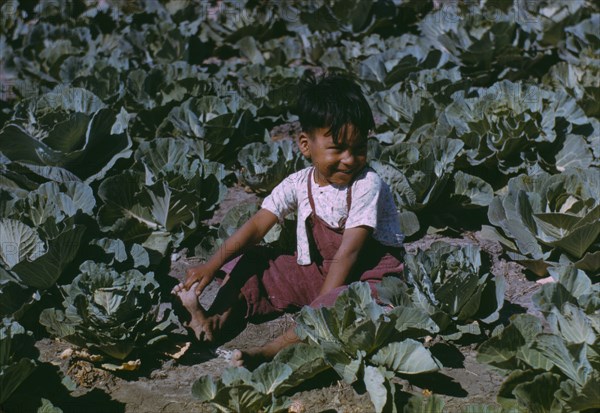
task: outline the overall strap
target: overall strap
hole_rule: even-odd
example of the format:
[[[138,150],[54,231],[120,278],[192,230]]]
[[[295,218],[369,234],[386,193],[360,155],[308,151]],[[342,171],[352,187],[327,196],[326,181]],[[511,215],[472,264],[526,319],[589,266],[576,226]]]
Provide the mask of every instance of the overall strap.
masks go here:
[[[313,168],[309,171],[308,180],[308,195],[313,215],[316,216],[316,211],[314,202],[312,194],[312,180],[313,180],[312,176],[314,168]]]
[[[348,216],[350,211],[352,198],[352,185],[353,181],[352,180],[349,184],[347,191],[347,200]]]

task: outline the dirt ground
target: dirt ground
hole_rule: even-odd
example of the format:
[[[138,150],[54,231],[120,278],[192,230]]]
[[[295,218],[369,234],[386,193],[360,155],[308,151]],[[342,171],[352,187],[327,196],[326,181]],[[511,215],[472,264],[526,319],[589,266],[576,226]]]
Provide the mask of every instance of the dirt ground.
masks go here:
[[[5,413],[23,413],[35,410],[40,397],[32,397],[32,388],[66,412],[139,413],[212,412],[212,407],[200,403],[191,396],[191,384],[202,375],[218,376],[228,364],[227,355],[230,350],[260,345],[281,333],[290,325],[291,317],[285,316],[259,325],[251,324],[238,336],[215,350],[191,346],[179,360],[159,354],[154,360],[146,361],[137,372],[109,372],[88,361],[60,357],[71,345],[63,341],[44,338],[36,343],[40,353],[39,360],[42,364],[14,395],[5,407]],[[467,341],[460,345],[458,353],[440,340],[431,346],[432,352],[448,366],[439,372],[409,383],[402,380],[397,381],[404,392],[439,395],[444,398],[446,412],[458,412],[470,404],[495,404],[495,396],[503,378],[475,360],[477,343]],[[531,312],[531,296],[540,286],[532,280],[527,279],[519,265],[501,258],[501,246],[481,239],[479,233],[465,233],[462,238],[452,238],[430,235],[407,245],[409,252],[439,239],[455,243],[477,243],[494,257],[493,273],[504,275],[507,281],[506,300],[501,316],[507,318],[514,313]],[[366,393],[359,394],[354,388],[336,379],[331,375],[325,375],[302,391],[293,395],[292,399],[301,401],[307,412],[372,412],[373,408]],[[240,202],[259,202],[258,198],[238,187],[230,189],[219,210],[210,222],[217,222],[230,207]],[[195,260],[179,254],[172,264],[170,276],[182,277],[187,266]],[[212,283],[200,300],[205,306],[214,298],[217,287]],[[163,349],[172,354],[186,344],[185,330],[180,328],[177,335],[179,347]],[[60,377],[66,377],[61,384]]]

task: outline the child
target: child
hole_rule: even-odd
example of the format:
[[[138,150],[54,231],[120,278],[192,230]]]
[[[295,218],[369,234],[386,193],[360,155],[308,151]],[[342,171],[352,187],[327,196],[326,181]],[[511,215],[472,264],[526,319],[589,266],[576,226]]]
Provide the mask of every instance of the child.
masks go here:
[[[374,126],[372,112],[358,85],[342,76],[327,76],[318,81],[308,80],[299,94],[297,110],[302,130],[298,139],[299,149],[304,156],[312,161],[313,166],[292,174],[282,181],[263,202],[260,210],[228,239],[208,261],[187,270],[185,281],[173,289],[191,314],[190,326],[200,341],[214,342],[221,333],[244,320],[296,310],[304,306],[331,306],[348,283],[359,280],[369,282],[374,293],[376,284],[386,275],[401,275],[403,267],[401,260],[403,235],[400,231],[397,212],[390,189],[367,164],[367,136]],[[293,255],[280,255],[267,247],[254,247],[276,223],[293,211],[297,211],[297,252]],[[299,340],[293,328],[267,345],[247,351],[233,351],[232,365],[255,366],[274,357],[280,349]],[[214,278],[223,265],[242,252],[243,256],[227,265],[232,267],[211,307],[206,313],[198,303],[197,297]]]

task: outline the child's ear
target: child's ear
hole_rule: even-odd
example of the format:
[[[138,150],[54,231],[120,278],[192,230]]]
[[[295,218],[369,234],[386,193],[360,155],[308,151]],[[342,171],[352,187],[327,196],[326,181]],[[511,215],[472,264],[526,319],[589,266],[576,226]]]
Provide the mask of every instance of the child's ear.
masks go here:
[[[303,132],[301,132],[298,138],[298,145],[299,149],[303,156],[309,159],[311,158],[310,154],[310,150],[309,143],[310,138],[307,133]]]

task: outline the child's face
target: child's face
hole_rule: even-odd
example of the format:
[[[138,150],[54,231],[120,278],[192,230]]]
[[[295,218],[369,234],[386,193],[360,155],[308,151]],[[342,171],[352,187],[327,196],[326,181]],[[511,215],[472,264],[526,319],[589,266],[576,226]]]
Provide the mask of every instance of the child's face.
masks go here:
[[[367,137],[354,134],[354,127],[349,124],[342,129],[340,138],[337,145],[333,141],[329,128],[318,128],[310,134],[302,132],[299,138],[299,146],[303,155],[311,160],[316,169],[315,180],[322,186],[333,184],[341,186],[348,185],[357,174],[366,166],[367,158]]]

